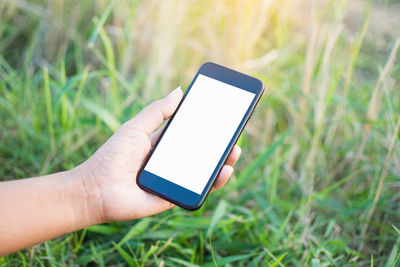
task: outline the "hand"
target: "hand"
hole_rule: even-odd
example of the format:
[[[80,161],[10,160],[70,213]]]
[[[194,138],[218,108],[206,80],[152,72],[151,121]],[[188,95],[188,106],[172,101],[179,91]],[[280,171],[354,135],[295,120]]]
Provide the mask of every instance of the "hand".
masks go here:
[[[155,143],[161,133],[161,129],[151,135],[162,123],[166,119],[172,115],[182,97],[181,90],[175,90],[165,98],[155,102],[141,111],[136,117],[126,123],[90,158],[86,162],[71,170],[34,178],[22,179],[0,183],[0,255],[4,255],[79,229],[89,226],[110,221],[135,219],[152,215],[173,207],[170,203],[156,196],[141,190],[136,183],[136,176],[151,148]],[[214,184],[213,190],[221,188],[232,174],[234,165],[240,154],[240,147],[235,147],[232,151]]]
[[[89,211],[90,216],[94,217],[101,222],[136,219],[152,215],[173,207],[173,204],[156,196],[146,192],[139,188],[136,183],[136,177],[139,170],[152,147],[159,137],[162,128],[153,133],[160,125],[174,113],[182,97],[182,91],[178,88],[172,92],[165,98],[154,102],[142,110],[138,115],[121,126],[119,130],[97,150],[93,156],[84,163],[76,168],[82,178],[85,189],[90,199],[88,207],[95,207],[93,211]],[[239,147],[235,145],[213,186],[213,191],[223,187],[233,172],[233,166],[239,158],[241,151]]]

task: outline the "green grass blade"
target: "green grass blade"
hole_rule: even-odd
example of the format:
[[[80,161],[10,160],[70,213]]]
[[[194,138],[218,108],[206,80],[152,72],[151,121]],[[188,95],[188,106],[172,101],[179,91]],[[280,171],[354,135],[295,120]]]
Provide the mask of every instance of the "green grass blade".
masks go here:
[[[319,192],[314,193],[312,196],[313,199],[323,195],[329,194],[328,193],[337,188],[348,181],[356,177],[358,177],[357,175],[361,173],[362,170],[357,170],[332,185]]]
[[[312,267],[319,267],[320,265],[320,260],[315,258],[313,258],[312,261]]]
[[[143,218],[130,229],[127,233],[121,240],[121,241],[117,244],[121,246],[122,245],[126,242],[130,240],[136,236],[143,233],[148,229],[151,222],[152,221],[151,218]]]
[[[95,28],[91,35],[89,39],[88,46],[91,47],[92,47],[100,29],[101,29],[108,18],[117,0],[112,0],[108,5],[102,15],[100,19],[100,20],[97,21]]]
[[[108,225],[95,225],[91,226],[86,228],[86,229],[91,232],[99,233],[100,234],[109,235],[113,234],[118,233],[120,232],[120,228]]]
[[[86,228],[85,227],[82,231],[81,235],[79,239],[79,241],[76,237],[75,247],[74,251],[77,252],[81,247],[85,236],[88,229]],[[76,236],[77,238],[77,232],[75,232]]]
[[[173,257],[169,257],[168,259],[176,263],[177,263],[182,266],[191,267],[198,267],[198,265],[190,263],[190,262],[183,260],[179,258]],[[173,266],[174,266],[174,264],[170,265]]]
[[[284,253],[278,257],[274,262],[270,264],[270,267],[274,267],[281,263],[281,262],[287,254],[288,253]]]
[[[215,258],[215,262],[213,261],[206,263],[200,266],[203,267],[222,266],[228,264],[238,261],[249,259],[249,258],[254,256],[257,253],[252,253],[250,254],[244,254],[231,256],[223,257],[216,259]]]
[[[396,240],[389,255],[386,264],[385,262],[385,267],[388,267],[395,266],[396,263],[399,256],[400,235]]]
[[[286,137],[290,135],[288,131],[287,133],[284,134],[263,153],[261,154],[241,172],[237,179],[229,188],[228,194],[240,187],[245,183],[250,176],[254,174],[256,170],[258,170],[261,166],[265,165],[266,161],[269,157],[271,157],[278,147],[282,145]]]
[[[64,91],[61,95],[61,125],[65,128],[67,128],[68,115],[67,112],[67,96],[65,92]],[[61,61],[60,77],[62,87],[64,87],[66,84],[66,78],[65,61]]]
[[[52,151],[55,151],[55,133],[54,128],[53,113],[53,108],[51,98],[51,94],[49,82],[49,75],[47,67],[46,66],[43,70],[44,89],[45,97],[46,108],[48,125],[48,130],[50,134],[50,146]]]
[[[117,115],[118,117],[120,114],[120,107],[119,103],[120,103],[119,97],[117,89],[116,77],[116,73],[117,71],[115,67],[115,63],[113,47],[110,39],[106,32],[103,28],[99,28],[99,33],[105,49],[107,62],[107,66],[109,66],[110,87],[111,91],[111,97],[113,101],[113,113]]]
[[[51,266],[57,266],[57,262],[56,261],[53,253],[48,241],[44,243],[45,247],[46,255],[48,258],[50,265]]]
[[[82,104],[86,109],[90,111],[103,121],[109,128],[112,132],[115,132],[121,125],[121,123],[108,111],[107,110],[96,103],[92,101],[84,99],[82,99]]]
[[[217,207],[212,218],[209,226],[206,235],[209,236],[214,228],[223,217],[224,216],[226,212],[228,207],[228,203],[224,200],[222,198],[219,202]]]
[[[287,216],[283,222],[280,226],[278,231],[271,237],[271,239],[270,243],[268,247],[271,249],[275,248],[279,240],[284,240],[283,237],[283,236],[288,225],[292,216],[292,212],[290,212]]]
[[[24,267],[28,266],[26,264],[26,260],[24,255],[19,251],[18,250],[18,254],[21,258],[22,262],[22,266]]]
[[[96,264],[102,267],[104,267],[105,266],[103,258],[103,253],[104,255],[106,251],[103,250],[103,251],[98,252],[95,245],[94,245],[92,241],[90,244],[91,253],[90,258],[91,260],[95,260]]]
[[[117,250],[125,261],[130,267],[137,266],[138,266],[135,262],[133,258],[133,257],[130,256],[129,253],[128,253],[117,244],[114,242],[112,242],[112,243]]]

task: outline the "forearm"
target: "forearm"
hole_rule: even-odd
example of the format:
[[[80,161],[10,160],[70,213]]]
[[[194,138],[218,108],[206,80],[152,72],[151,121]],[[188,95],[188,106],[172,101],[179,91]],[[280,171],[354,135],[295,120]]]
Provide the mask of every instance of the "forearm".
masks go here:
[[[0,255],[7,254],[45,241],[63,234],[71,232],[94,224],[101,223],[102,219],[98,214],[98,197],[95,190],[88,190],[90,181],[78,168],[73,170],[40,177],[18,180],[0,183]]]

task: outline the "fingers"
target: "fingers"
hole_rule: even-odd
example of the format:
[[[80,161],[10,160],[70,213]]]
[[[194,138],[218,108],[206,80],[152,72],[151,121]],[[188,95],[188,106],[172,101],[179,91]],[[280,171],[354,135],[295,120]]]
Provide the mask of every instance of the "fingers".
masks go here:
[[[183,94],[179,86],[178,88],[173,91],[166,97],[160,100],[156,101],[152,103],[148,106],[143,109],[138,115],[129,122],[135,130],[141,131],[148,135],[149,135],[159,127],[164,120],[169,118],[173,114],[177,107],[183,95]]]
[[[233,149],[231,151],[225,163],[225,165],[229,165],[232,166],[236,163],[239,158],[241,154],[241,148],[237,145],[235,145]]]
[[[165,125],[164,125],[161,127],[149,137],[151,142],[151,146],[153,147],[159,138],[161,134],[165,128]]]
[[[234,170],[234,168],[233,167],[228,165],[224,165],[221,170],[218,176],[213,185],[212,192],[219,189],[223,187],[229,179],[232,174]]]
[[[211,192],[215,191],[223,187],[227,182],[233,173],[234,169],[232,166],[236,163],[239,158],[241,153],[241,149],[239,146],[235,145],[228,157],[226,161],[214,183]]]

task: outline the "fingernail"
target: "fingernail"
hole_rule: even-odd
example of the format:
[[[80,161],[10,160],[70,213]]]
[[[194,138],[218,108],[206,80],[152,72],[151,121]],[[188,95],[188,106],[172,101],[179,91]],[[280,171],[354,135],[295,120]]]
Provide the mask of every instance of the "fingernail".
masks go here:
[[[178,87],[171,92],[168,96],[174,95],[175,94],[179,91],[181,91],[181,86]]]

